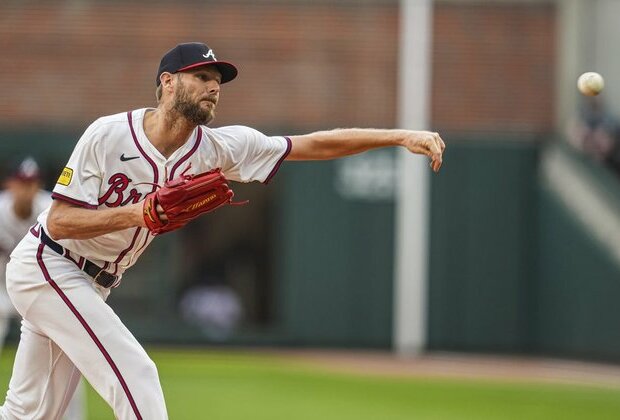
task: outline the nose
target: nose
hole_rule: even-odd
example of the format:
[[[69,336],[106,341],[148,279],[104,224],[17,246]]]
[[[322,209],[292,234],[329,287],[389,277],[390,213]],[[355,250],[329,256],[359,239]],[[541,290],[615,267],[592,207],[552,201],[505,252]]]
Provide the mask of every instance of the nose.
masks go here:
[[[219,94],[220,90],[220,83],[219,83],[216,81],[210,81],[207,87],[209,96],[210,95]]]

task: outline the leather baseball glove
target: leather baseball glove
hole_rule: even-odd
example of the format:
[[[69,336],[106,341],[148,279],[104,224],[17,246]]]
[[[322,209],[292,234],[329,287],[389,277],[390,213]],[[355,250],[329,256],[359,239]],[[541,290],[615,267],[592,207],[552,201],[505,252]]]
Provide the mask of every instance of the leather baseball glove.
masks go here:
[[[248,202],[231,202],[234,194],[227,184],[227,180],[218,168],[198,175],[183,175],[173,180],[165,182],[164,186],[147,195],[143,203],[143,215],[147,226],[151,233],[155,235],[178,229],[204,213],[210,212],[224,205],[230,204],[235,205],[245,204]],[[157,205],[161,206],[168,220],[163,222],[159,217],[157,211]]]

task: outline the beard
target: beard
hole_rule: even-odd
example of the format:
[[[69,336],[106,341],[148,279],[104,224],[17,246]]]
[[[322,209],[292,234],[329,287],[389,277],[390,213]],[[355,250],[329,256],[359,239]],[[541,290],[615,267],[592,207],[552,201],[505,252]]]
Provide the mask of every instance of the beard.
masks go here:
[[[196,125],[206,125],[213,120],[215,116],[214,111],[214,107],[211,109],[204,109],[199,102],[192,101],[187,91],[183,85],[180,85],[178,89],[175,93],[174,101],[172,107],[176,111],[184,117],[190,122]]]

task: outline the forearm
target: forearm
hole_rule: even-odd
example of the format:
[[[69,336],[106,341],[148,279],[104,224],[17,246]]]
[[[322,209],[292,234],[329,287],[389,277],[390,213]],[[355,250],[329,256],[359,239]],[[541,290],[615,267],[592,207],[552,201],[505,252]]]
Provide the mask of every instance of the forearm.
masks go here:
[[[47,224],[48,234],[54,239],[87,239],[113,232],[133,227],[144,226],[141,204],[134,204],[122,207],[98,210],[86,209],[55,201],[52,206],[48,215]]]
[[[402,146],[412,153],[428,156],[431,161],[430,165],[435,172],[439,171],[442,164],[442,154],[446,146],[438,133],[427,131],[420,131],[396,129],[337,129],[330,131],[321,131],[304,135],[291,137],[292,148],[286,160],[317,160],[332,159],[365,152],[369,150],[392,146]]]
[[[341,157],[365,152],[374,149],[392,146],[403,146],[406,139],[411,132],[404,130],[390,129],[363,129],[351,128],[349,129],[338,129],[327,131],[320,131],[304,135],[291,137],[293,147],[288,158],[290,160],[318,160],[333,159]]]

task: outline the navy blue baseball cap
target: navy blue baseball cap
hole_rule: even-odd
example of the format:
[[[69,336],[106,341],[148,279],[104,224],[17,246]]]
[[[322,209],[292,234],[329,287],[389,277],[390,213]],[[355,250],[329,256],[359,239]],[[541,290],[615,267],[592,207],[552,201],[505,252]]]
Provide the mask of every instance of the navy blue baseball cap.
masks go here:
[[[207,65],[211,65],[216,66],[222,76],[221,83],[225,83],[234,79],[238,75],[238,70],[233,64],[217,60],[213,50],[203,43],[194,42],[182,43],[177,45],[166,53],[161,60],[156,79],[156,85],[160,86],[160,77],[163,72],[175,73]]]

